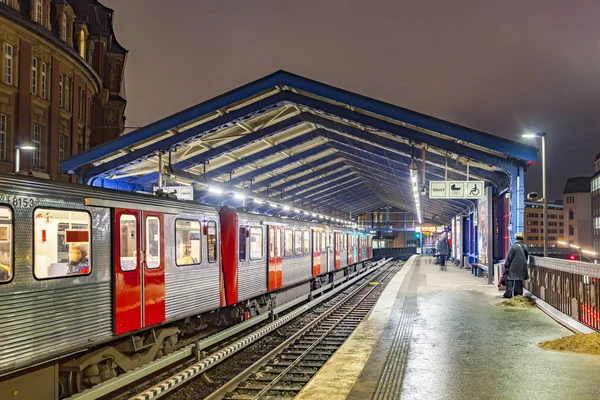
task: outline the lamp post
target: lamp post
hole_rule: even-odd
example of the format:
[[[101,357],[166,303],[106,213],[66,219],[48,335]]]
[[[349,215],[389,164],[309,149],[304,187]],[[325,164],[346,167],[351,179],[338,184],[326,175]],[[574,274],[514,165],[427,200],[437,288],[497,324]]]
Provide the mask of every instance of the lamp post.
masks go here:
[[[543,242],[543,256],[548,258],[548,218],[547,214],[548,210],[547,203],[546,176],[546,132],[540,132],[536,133],[531,133],[523,134],[522,137],[527,138],[541,138],[542,144],[542,165],[543,195],[543,223],[544,227]]]
[[[15,146],[15,173],[19,172],[20,168],[20,150],[30,151],[31,150],[35,150],[35,147],[30,145],[24,144],[23,145],[19,145]]]

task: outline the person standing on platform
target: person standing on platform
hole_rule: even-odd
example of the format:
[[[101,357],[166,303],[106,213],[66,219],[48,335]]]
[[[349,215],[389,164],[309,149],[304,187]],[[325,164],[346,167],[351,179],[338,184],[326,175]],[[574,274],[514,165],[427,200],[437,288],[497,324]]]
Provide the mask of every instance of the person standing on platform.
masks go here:
[[[523,295],[523,282],[528,279],[528,273],[527,269],[528,261],[528,249],[523,240],[524,238],[523,233],[518,232],[515,236],[516,241],[510,248],[507,255],[505,263],[505,273],[507,274],[506,287],[506,291],[502,297],[511,298],[514,296]]]
[[[440,269],[445,270],[445,262],[447,255],[448,257],[449,249],[449,243],[445,233],[442,233],[437,243],[437,251],[439,256],[440,264]]]

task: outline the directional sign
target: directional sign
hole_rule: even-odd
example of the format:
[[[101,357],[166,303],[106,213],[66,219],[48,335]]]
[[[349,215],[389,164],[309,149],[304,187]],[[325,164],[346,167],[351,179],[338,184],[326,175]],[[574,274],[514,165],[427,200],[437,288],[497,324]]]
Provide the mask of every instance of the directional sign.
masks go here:
[[[484,197],[484,181],[430,181],[429,197],[432,199],[479,199]]]

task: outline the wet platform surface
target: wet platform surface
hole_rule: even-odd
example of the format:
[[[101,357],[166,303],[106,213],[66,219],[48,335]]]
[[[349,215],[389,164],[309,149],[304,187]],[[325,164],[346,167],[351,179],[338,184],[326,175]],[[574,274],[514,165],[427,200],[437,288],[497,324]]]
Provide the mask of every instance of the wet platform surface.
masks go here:
[[[347,342],[313,379],[299,395],[300,399],[458,399],[599,399],[600,393],[596,383],[600,380],[600,356],[558,352],[540,349],[537,344],[543,341],[570,335],[570,331],[560,325],[538,309],[509,309],[495,306],[501,299],[502,292],[482,278],[474,277],[466,270],[449,265],[446,272],[433,264],[433,258],[427,256],[410,261],[390,284],[374,310]]]

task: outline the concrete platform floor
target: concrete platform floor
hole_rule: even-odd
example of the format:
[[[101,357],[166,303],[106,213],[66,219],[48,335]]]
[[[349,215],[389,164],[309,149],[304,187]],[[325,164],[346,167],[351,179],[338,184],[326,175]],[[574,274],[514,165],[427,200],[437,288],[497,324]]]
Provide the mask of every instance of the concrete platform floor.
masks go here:
[[[600,399],[600,356],[555,352],[540,349],[537,344],[542,341],[572,334],[538,309],[513,309],[499,308],[495,304],[501,300],[501,292],[481,278],[473,277],[468,271],[449,265],[446,271],[440,271],[431,257],[412,258],[390,283],[370,315],[297,397],[301,399],[519,399]]]

